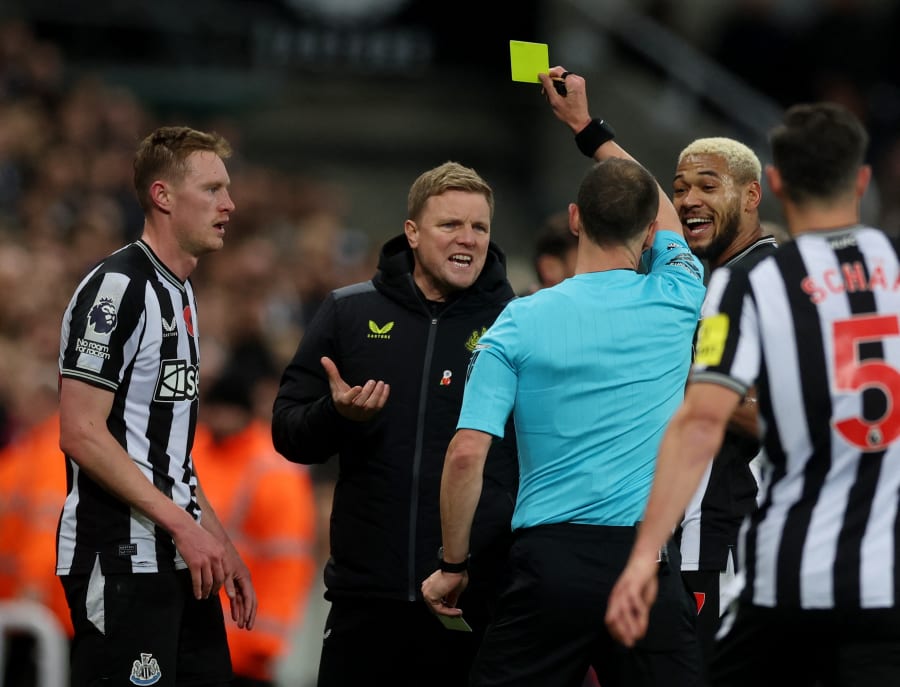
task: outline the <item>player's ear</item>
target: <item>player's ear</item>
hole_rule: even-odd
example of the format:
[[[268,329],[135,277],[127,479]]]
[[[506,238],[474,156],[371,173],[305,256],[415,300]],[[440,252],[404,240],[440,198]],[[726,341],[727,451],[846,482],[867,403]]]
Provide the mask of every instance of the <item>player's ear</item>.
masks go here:
[[[152,183],[149,190],[150,199],[161,211],[168,212],[171,210],[171,194],[168,186],[163,180],[157,180]]]
[[[748,184],[745,194],[745,212],[751,212],[757,209],[762,199],[762,191],[760,183],[758,181],[754,180]]]

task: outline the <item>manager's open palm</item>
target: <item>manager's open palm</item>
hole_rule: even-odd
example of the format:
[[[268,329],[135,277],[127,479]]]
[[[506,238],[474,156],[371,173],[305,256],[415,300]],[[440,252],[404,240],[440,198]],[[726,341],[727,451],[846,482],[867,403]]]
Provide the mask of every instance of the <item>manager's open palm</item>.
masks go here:
[[[390,385],[381,380],[368,380],[364,385],[351,387],[341,376],[334,362],[328,356],[323,356],[320,361],[327,374],[334,404],[339,414],[353,421],[362,422],[372,419],[385,405],[389,397]]]

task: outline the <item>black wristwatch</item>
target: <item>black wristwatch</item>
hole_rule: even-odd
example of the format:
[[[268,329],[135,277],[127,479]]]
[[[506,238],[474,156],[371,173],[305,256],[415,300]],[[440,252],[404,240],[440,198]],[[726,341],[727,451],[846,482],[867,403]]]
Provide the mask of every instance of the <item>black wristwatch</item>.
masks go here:
[[[450,563],[444,560],[443,556],[444,550],[442,545],[438,551],[438,562],[439,568],[442,572],[455,573],[460,573],[466,571],[468,567],[470,555],[467,554],[466,558],[462,562],[454,563]]]

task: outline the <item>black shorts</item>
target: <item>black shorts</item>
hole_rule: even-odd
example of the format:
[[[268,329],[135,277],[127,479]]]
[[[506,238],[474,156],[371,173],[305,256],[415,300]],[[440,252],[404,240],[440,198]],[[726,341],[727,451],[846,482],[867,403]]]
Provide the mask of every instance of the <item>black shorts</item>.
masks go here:
[[[75,631],[71,655],[70,687],[92,687],[102,683],[111,687],[200,687],[226,684],[232,678],[231,663],[219,595],[200,601],[194,599],[189,571],[101,575],[98,566],[91,576],[75,575],[61,576]]]
[[[688,590],[694,595],[697,608],[697,629],[704,657],[708,662],[713,654],[716,634],[719,628],[721,611],[720,607],[721,575],[719,571],[699,570],[695,571],[682,571],[682,577]]]
[[[681,581],[679,553],[660,565],[658,598],[652,609],[648,634],[634,649],[626,649],[613,640],[606,630],[605,616],[609,594],[629,556],[636,532],[635,528],[561,524],[518,530],[511,552],[511,579],[500,598],[495,621],[489,626],[473,668],[471,684],[481,687],[505,685],[544,687],[581,686],[589,666],[593,666],[602,687],[667,685],[680,687],[701,685],[702,680],[700,648],[694,625],[696,617],[695,604]]]
[[[818,687],[877,686],[900,685],[900,610],[882,609],[855,611],[772,609],[736,603],[725,614],[711,665],[711,683],[717,687]]]

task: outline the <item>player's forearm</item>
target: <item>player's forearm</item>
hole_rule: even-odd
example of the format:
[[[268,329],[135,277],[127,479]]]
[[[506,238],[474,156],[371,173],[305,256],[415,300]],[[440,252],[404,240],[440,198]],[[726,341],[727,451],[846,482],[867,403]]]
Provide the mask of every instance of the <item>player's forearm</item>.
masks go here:
[[[138,510],[164,529],[172,533],[178,528],[194,522],[191,516],[153,485],[116,440],[107,431],[90,432],[61,436],[61,445],[65,453],[69,456],[100,486],[130,506]]]
[[[660,446],[652,488],[635,545],[635,552],[653,556],[666,544],[697,488],[708,463],[715,454],[721,441],[721,431],[710,432],[699,422],[686,418],[681,410],[673,417]]]

